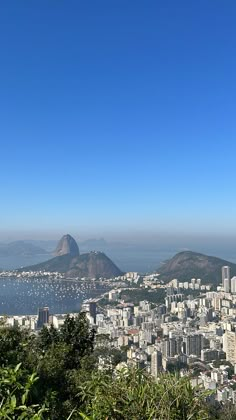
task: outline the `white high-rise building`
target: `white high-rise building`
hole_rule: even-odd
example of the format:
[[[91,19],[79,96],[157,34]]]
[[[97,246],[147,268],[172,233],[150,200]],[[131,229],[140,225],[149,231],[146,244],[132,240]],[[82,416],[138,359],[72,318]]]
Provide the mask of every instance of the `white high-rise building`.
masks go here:
[[[223,284],[224,292],[229,293],[230,291],[230,279],[226,278],[224,280],[224,286]]]
[[[235,276],[231,278],[231,293],[232,293],[236,294],[236,276]]]
[[[159,372],[162,370],[162,353],[160,351],[156,350],[155,349],[151,356],[151,372],[152,376],[157,377]]]
[[[228,266],[223,266],[222,269],[222,284],[224,291],[228,293],[229,291],[230,293],[230,267]]]
[[[232,363],[232,364],[236,363],[236,333],[233,331],[225,331],[224,335],[223,336],[223,350],[225,351],[226,355],[226,360]]]

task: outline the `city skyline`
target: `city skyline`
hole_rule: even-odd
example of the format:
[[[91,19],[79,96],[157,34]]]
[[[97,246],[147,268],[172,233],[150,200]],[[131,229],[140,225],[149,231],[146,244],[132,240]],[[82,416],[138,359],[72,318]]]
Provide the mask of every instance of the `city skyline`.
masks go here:
[[[151,1],[146,5],[140,1],[112,3],[104,0],[85,4],[73,0],[68,3],[40,2],[13,2],[0,5],[1,15],[0,35],[2,42],[0,62],[1,90],[0,109],[2,117],[0,130],[1,142],[1,215],[0,238],[56,238],[67,232],[87,237],[132,238],[158,235],[223,236],[236,237],[234,185],[235,127],[235,70],[236,5],[233,1],[224,6],[221,2]]]

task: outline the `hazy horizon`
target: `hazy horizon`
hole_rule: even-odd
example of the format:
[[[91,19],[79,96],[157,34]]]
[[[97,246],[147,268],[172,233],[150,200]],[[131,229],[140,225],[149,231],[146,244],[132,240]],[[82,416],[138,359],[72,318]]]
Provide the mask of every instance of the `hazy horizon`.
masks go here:
[[[143,234],[138,233],[131,235],[119,233],[121,235],[94,235],[87,234],[82,235],[75,232],[69,232],[66,231],[46,235],[42,233],[40,235],[33,233],[13,235],[2,235],[0,231],[0,243],[8,243],[16,241],[29,241],[41,243],[42,249],[45,242],[45,249],[53,249],[62,236],[68,233],[75,238],[78,244],[89,250],[94,249],[109,252],[123,251],[128,253],[135,249],[140,251],[149,252],[164,252],[168,251],[174,254],[178,252],[190,250],[196,252],[200,252],[217,256],[231,260],[236,260],[236,235],[188,235],[173,235],[162,233],[152,235],[147,233]],[[88,241],[88,249],[86,247]],[[89,247],[91,242],[91,249]]]
[[[112,237],[108,238],[90,237],[79,238],[71,232],[68,232],[77,240],[81,253],[85,253],[91,251],[102,251],[123,271],[136,271],[143,273],[156,271],[163,262],[171,258],[180,251],[189,251],[197,252],[221,258],[230,262],[236,263],[236,237],[200,237],[202,236],[194,237],[172,237],[168,236],[148,237],[138,237],[134,238],[124,237]],[[48,252],[48,254],[39,254],[32,256],[16,256],[0,257],[0,267],[3,269],[14,269],[31,265],[48,260],[53,257],[53,253],[62,234],[54,239],[50,238],[32,239],[32,235],[29,239],[18,237],[14,239],[31,241],[36,245]],[[0,239],[0,245],[5,242]],[[10,240],[4,243],[14,242]]]
[[[132,231],[115,233],[111,231],[107,232],[98,231],[90,232],[79,232],[76,230],[70,230],[52,231],[46,232],[43,230],[30,232],[16,231],[11,232],[0,231],[0,242],[5,242],[25,240],[40,241],[58,241],[63,235],[68,234],[74,237],[77,241],[81,242],[89,240],[104,240],[110,242],[114,242],[135,243],[139,242],[148,243],[166,242],[170,243],[183,242],[193,242],[200,243],[205,241],[209,242],[219,240],[228,243],[234,243],[236,240],[236,234],[232,233],[231,234],[211,233],[188,233],[183,234],[179,233],[159,232]]]

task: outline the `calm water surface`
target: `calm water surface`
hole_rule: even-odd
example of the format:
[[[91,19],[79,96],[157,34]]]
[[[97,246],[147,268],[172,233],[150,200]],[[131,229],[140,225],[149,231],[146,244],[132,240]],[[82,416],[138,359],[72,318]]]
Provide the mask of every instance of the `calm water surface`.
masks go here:
[[[107,290],[100,286],[90,282],[85,285],[80,282],[72,280],[52,280],[40,278],[34,279],[12,278],[6,277],[4,278],[0,278],[0,315],[13,315],[36,314],[39,307],[48,306],[50,310],[50,313],[63,313],[79,311],[83,300],[90,297],[96,297]]]

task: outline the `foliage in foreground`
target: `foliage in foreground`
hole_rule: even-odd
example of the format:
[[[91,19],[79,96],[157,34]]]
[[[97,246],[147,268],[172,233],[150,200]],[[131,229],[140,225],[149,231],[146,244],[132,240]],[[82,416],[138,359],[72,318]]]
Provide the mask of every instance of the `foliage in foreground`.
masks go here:
[[[90,329],[84,312],[75,317],[67,316],[64,324],[59,331],[52,327],[48,329],[46,327],[41,330],[38,336],[16,327],[7,327],[3,325],[0,329],[0,366],[2,369],[0,372],[0,381],[8,381],[8,379],[4,379],[4,372],[10,375],[14,371],[16,364],[21,364],[21,368],[17,372],[17,377],[12,387],[10,383],[6,389],[9,395],[9,402],[6,398],[5,393],[0,401],[1,407],[5,409],[9,404],[14,405],[16,397],[16,404],[24,406],[20,402],[21,394],[14,392],[19,390],[21,385],[23,386],[27,384],[27,378],[32,376],[33,380],[28,393],[32,408],[35,412],[30,412],[22,408],[22,419],[34,419],[34,416],[37,412],[36,407],[46,407],[48,411],[43,410],[38,413],[37,419],[63,420],[68,418],[74,408],[78,406],[79,402],[76,396],[78,392],[77,386],[83,379],[89,375],[89,371],[94,368],[94,361],[88,361],[93,352],[94,342],[94,331]],[[13,418],[12,412],[7,418],[0,414],[0,418],[12,419],[20,418],[19,413]]]
[[[80,314],[76,317],[67,317],[64,325],[59,332],[52,327],[42,329],[38,336],[29,333],[14,327],[0,327],[0,418],[6,420],[82,420],[184,420],[225,419],[232,420],[236,419],[236,411],[234,406],[211,406],[205,402],[207,394],[192,388],[188,378],[168,373],[161,375],[157,381],[144,371],[133,369],[127,369],[123,371],[114,370],[115,365],[124,359],[125,353],[111,348],[107,337],[97,337],[97,345],[94,350],[94,332],[90,329],[84,314]],[[102,358],[105,363],[106,370],[99,370],[98,360]]]
[[[0,368],[0,418],[3,419],[12,420],[16,419],[21,420],[41,420],[43,414],[47,411],[44,406],[41,407],[37,404],[33,404],[29,403],[29,398],[32,387],[37,380],[36,374],[24,376],[19,363],[14,369],[10,368]]]
[[[161,375],[157,382],[142,371],[132,369],[116,373],[115,377],[109,374],[98,372],[92,375],[92,378],[81,386],[80,394],[82,397],[84,409],[81,413],[82,418],[96,420],[111,419],[123,420],[134,419],[150,420],[154,419],[173,420],[200,420],[209,419],[208,409],[205,403],[206,393],[200,393],[196,394],[187,378],[180,378],[175,375],[167,374]]]
[[[136,369],[125,370],[114,374],[110,372],[95,371],[90,378],[78,385],[78,402],[71,411],[68,417],[63,415],[62,420],[67,418],[73,420],[85,419],[90,420],[126,420],[130,419],[151,420],[155,419],[172,420],[199,420],[210,419],[205,401],[205,393],[195,394],[187,378],[182,378],[169,374],[161,375],[157,382],[144,372]],[[0,419],[37,420],[52,419],[54,415],[50,409],[29,403],[32,386],[38,382],[35,374],[25,377],[19,364],[15,369],[5,368],[0,370],[1,401],[0,410]]]

